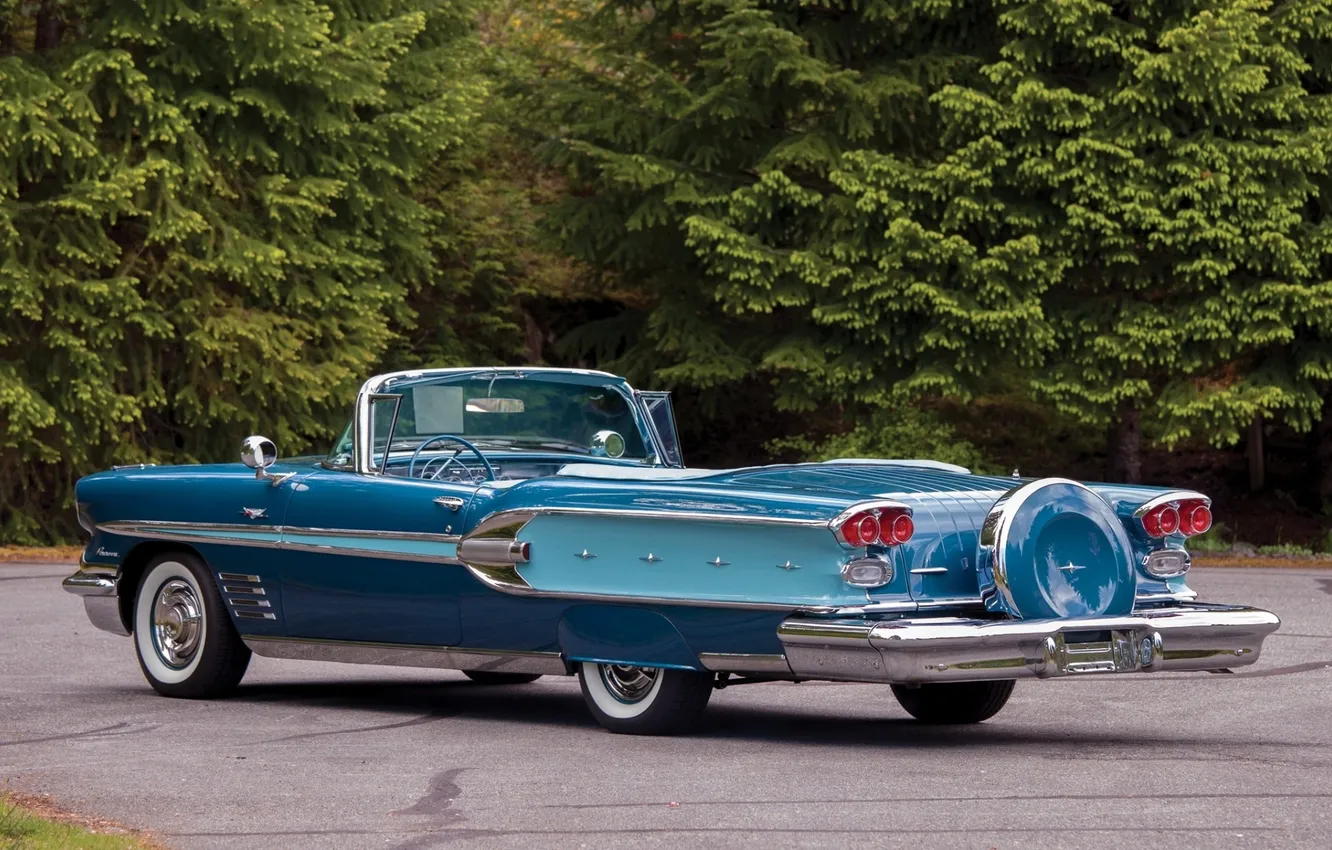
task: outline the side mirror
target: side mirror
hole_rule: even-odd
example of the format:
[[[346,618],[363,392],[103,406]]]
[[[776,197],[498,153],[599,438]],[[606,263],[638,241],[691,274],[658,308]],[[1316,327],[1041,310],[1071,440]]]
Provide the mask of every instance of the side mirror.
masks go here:
[[[614,458],[622,457],[626,448],[625,440],[620,434],[612,430],[597,431],[593,436],[590,447],[590,453],[594,456],[600,456]]]
[[[240,454],[242,463],[251,468],[261,471],[265,470],[277,460],[277,450],[275,444],[270,440],[262,436],[252,435],[243,440]]]
[[[256,479],[270,481],[273,487],[280,486],[283,482],[295,474],[291,472],[279,474],[269,473],[267,469],[277,461],[277,450],[275,444],[270,440],[262,436],[252,435],[243,440],[240,454],[242,462],[248,467],[256,470]]]

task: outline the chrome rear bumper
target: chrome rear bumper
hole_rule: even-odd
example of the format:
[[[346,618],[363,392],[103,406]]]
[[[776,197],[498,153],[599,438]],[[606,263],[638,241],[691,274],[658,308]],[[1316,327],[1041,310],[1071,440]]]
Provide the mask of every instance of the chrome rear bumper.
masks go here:
[[[1128,616],[1048,620],[996,620],[953,618],[919,618],[890,620],[790,618],[777,631],[791,669],[800,678],[899,683],[921,683],[1109,673],[1218,670],[1248,665],[1257,661],[1264,638],[1278,628],[1281,621],[1270,612],[1249,607],[1187,604],[1139,611]]]

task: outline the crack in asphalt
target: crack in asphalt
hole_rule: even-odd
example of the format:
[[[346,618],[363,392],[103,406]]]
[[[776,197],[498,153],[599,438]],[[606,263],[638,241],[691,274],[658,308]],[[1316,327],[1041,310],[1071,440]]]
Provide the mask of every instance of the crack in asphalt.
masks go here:
[[[257,742],[261,744],[268,744],[336,735],[353,734],[411,727],[435,722],[457,716],[457,711],[433,713],[408,720],[393,723],[361,727],[314,732],[300,733]]]
[[[124,722],[105,727],[80,732],[8,741],[0,741],[0,747],[42,743],[87,738],[116,737],[151,731],[158,728],[158,724],[145,724],[139,727],[129,723]]]

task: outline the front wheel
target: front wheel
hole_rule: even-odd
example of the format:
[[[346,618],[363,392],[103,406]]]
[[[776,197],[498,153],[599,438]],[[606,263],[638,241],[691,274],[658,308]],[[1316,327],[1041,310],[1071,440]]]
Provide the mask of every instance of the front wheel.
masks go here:
[[[666,735],[686,730],[697,722],[707,704],[713,689],[712,674],[690,671],[583,662],[578,671],[584,699],[598,723],[611,732],[642,735]]]
[[[192,554],[178,552],[158,556],[149,563],[136,592],[134,618],[134,638],[140,666],[150,685],[162,695],[183,698],[204,699],[222,696],[234,690],[246,671],[251,655],[230,620],[222,597],[202,560]]]
[[[1014,689],[1015,680],[924,684],[918,686],[892,685],[893,694],[904,709],[916,719],[928,724],[972,724],[981,722],[994,716],[1005,706]]]

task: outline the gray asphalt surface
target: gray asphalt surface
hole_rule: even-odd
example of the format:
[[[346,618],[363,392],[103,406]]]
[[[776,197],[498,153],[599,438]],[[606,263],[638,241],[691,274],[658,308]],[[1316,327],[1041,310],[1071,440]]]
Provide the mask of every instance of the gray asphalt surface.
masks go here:
[[[254,659],[238,697],[211,703],[159,698],[141,678],[130,640],[98,632],[87,623],[80,602],[58,588],[69,566],[0,565],[0,778],[17,791],[51,794],[62,806],[150,830],[174,848],[695,847],[1201,847],[1332,847],[1332,571],[1197,569],[1192,582],[1206,600],[1255,604],[1276,611],[1284,621],[1257,664],[1233,675],[1165,674],[1021,682],[1006,710],[988,724],[958,729],[931,729],[910,722],[885,686],[807,683],[740,686],[714,694],[706,727],[692,737],[657,739],[603,733],[585,711],[575,679],[547,678],[527,686],[483,687],[452,673]]]

